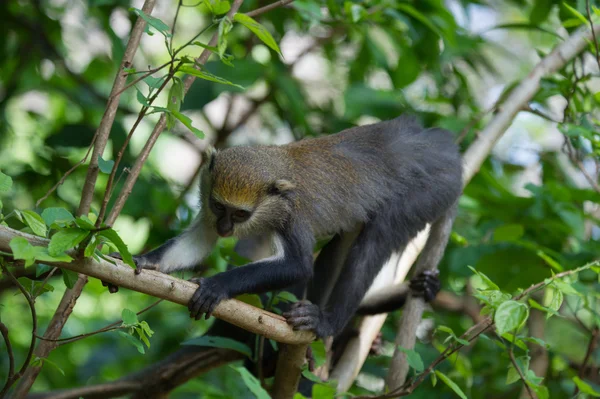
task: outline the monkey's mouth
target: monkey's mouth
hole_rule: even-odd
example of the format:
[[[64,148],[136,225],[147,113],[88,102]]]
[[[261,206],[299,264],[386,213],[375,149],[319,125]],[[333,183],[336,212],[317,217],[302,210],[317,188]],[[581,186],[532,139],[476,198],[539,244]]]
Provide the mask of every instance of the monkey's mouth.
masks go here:
[[[217,234],[221,237],[228,237],[232,236],[233,232],[233,230],[230,230],[226,231],[218,231]]]

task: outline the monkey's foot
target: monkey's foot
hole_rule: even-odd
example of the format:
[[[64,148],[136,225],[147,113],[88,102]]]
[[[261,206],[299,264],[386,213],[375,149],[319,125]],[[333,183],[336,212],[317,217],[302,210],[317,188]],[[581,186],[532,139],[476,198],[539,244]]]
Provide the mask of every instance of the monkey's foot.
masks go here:
[[[379,331],[371,345],[369,352],[369,356],[370,355],[378,356],[383,354],[383,336],[381,331]]]
[[[434,299],[437,294],[440,291],[441,285],[438,277],[440,272],[436,271],[425,271],[416,276],[412,278],[409,285],[413,295],[423,297],[426,302],[429,302]]]
[[[228,294],[219,283],[209,278],[192,279],[200,285],[193,295],[188,305],[188,308],[190,312],[190,317],[199,320],[205,313],[205,319],[209,318],[216,307],[221,301],[228,298]]]
[[[288,324],[295,330],[313,330],[318,337],[323,337],[328,336],[327,322],[326,322],[322,312],[318,306],[313,304],[305,300],[294,303],[289,311],[284,313],[283,314]]]
[[[118,292],[119,287],[110,283],[104,282],[106,281],[101,281],[103,286],[107,286],[110,293],[114,293]],[[107,255],[107,256],[117,259],[122,260],[122,257],[119,252],[113,252]],[[135,273],[135,274],[139,274],[142,270],[141,266],[139,266],[137,261],[134,256],[134,262],[136,266]]]

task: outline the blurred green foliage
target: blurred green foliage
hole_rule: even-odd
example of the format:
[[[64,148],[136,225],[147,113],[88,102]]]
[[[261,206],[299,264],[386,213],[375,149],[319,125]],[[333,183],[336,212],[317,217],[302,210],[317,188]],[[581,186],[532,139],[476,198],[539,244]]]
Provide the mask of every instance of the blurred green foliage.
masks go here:
[[[191,180],[198,161],[194,146],[202,136],[218,145],[246,142],[270,142],[335,132],[360,123],[414,113],[428,126],[438,125],[454,132],[464,150],[495,113],[494,103],[526,76],[538,60],[563,40],[560,36],[574,31],[598,12],[594,1],[513,0],[500,2],[371,0],[362,2],[298,0],[254,18],[260,25],[238,16],[229,27],[221,17],[229,8],[228,1],[159,2],[132,67],[130,83],[140,71],[166,64],[174,50],[214,23],[197,41],[205,46],[214,29],[229,32],[184,98],[179,80],[156,98],[155,111],[169,113],[169,131],[162,134],[114,228],[133,253],[148,250],[178,233],[197,213],[196,186]],[[580,166],[597,182],[599,104],[597,50],[591,43],[589,52],[542,82],[541,89],[464,192],[452,240],[440,268],[444,290],[461,295],[473,294],[472,286],[487,281],[466,267],[470,265],[498,286],[476,293],[495,313],[503,334],[518,329],[523,346],[531,331],[525,322],[530,310],[514,301],[496,302],[562,271],[574,269],[594,260],[600,252],[597,208],[600,198],[581,173]],[[103,114],[136,15],[129,0],[9,0],[0,3],[0,221],[8,226],[43,235],[65,228],[78,229],[61,244],[72,247],[89,237],[89,230],[69,218],[78,206],[87,167],[78,166],[49,198],[35,205],[85,154]],[[113,331],[62,344],[52,352],[34,386],[35,391],[69,388],[115,380],[159,360],[180,347],[181,343],[204,332],[213,320],[192,322],[183,307],[163,302],[134,320],[130,310],[138,311],[154,302],[154,298],[123,290],[112,296],[96,279],[90,279],[61,336],[67,338],[95,331],[124,317],[125,338]],[[590,269],[554,288],[546,288],[546,298],[536,298],[544,312],[561,314],[546,321],[543,340],[548,346],[548,368],[538,396],[554,398],[572,397],[577,387],[582,398],[600,391],[598,349],[592,350],[585,372],[580,371],[593,332],[599,328],[597,275]],[[450,398],[462,393],[470,398],[518,397],[523,387],[509,358],[506,338],[489,334],[439,367],[435,386],[426,381],[411,396],[417,398]],[[112,165],[140,108],[148,102],[166,68],[123,93],[101,169],[90,219],[97,214]],[[256,397],[260,391],[239,368],[221,367],[176,388],[172,398]],[[31,320],[24,300],[3,275],[0,280],[1,319],[8,327],[18,363],[23,360],[31,338]],[[39,289],[48,269],[39,265],[12,270],[37,297],[39,331],[43,332],[73,275],[57,272],[40,294]],[[467,314],[438,308],[428,316],[443,328],[417,345],[411,365],[429,364],[448,343],[473,323]],[[385,355],[368,358],[352,393],[367,393],[378,387],[387,372],[399,311],[384,324]],[[146,116],[123,156],[116,176],[127,173],[159,115]],[[244,263],[233,251],[234,240],[223,240],[207,262],[209,274],[224,270],[227,262]],[[529,368],[529,353],[513,339],[519,367]],[[179,57],[197,57],[204,46],[192,44],[180,50]],[[9,360],[0,350],[0,382],[5,380]],[[240,12],[253,10],[269,2],[245,0]],[[333,397],[327,386],[318,387],[314,397]],[[105,241],[118,245],[118,239],[105,233]],[[172,21],[178,12],[177,27],[171,39]],[[124,180],[118,177],[116,193]]]

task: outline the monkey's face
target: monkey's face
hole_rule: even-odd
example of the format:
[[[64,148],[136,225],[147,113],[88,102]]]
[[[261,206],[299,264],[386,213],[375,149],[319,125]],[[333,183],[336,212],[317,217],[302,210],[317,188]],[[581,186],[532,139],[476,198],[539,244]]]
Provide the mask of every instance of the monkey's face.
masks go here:
[[[282,178],[285,173],[285,167],[271,154],[269,149],[257,147],[236,147],[214,153],[207,163],[205,193],[203,204],[210,214],[211,223],[215,224],[215,229],[220,236],[227,237],[232,235],[240,237],[262,234],[282,226],[290,215],[292,204],[291,198],[294,187],[292,183]]]

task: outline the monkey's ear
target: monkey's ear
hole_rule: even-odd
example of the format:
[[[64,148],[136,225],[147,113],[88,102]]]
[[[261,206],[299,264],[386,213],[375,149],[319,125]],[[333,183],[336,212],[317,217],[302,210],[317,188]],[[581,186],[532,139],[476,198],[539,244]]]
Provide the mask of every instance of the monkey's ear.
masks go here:
[[[274,195],[287,193],[291,191],[295,188],[295,184],[288,180],[282,179],[276,181],[272,184],[270,188],[269,193]]]
[[[201,167],[208,165],[209,170],[213,170],[212,169],[214,165],[214,158],[216,153],[216,149],[211,145],[210,145],[202,152],[201,157]]]

